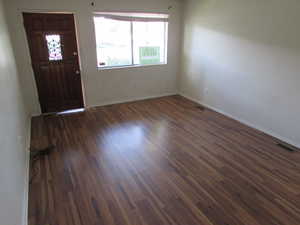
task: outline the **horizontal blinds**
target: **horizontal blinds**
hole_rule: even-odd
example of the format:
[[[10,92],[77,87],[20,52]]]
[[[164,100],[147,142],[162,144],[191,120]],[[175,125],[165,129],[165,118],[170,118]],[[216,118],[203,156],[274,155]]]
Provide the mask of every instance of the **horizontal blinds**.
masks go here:
[[[167,14],[149,13],[134,13],[108,12],[98,12],[100,13],[95,13],[95,16],[118,20],[129,21],[162,21],[167,22],[169,17],[169,15]]]

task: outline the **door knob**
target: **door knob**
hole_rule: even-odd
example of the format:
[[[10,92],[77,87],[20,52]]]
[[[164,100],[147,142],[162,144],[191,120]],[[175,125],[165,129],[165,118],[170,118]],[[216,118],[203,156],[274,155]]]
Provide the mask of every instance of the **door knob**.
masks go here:
[[[77,75],[81,73],[79,72],[81,71],[77,70],[75,72]]]

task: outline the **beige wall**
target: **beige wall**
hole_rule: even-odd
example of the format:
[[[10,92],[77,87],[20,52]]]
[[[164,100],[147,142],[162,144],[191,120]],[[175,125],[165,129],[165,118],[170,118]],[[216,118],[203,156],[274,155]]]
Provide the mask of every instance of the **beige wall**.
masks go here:
[[[29,115],[26,110],[22,96],[20,85],[11,44],[8,33],[7,27],[5,21],[2,0],[0,0],[0,107],[1,105],[0,114],[0,225],[20,225],[25,223],[27,203],[26,197],[27,195],[28,161],[28,155],[26,152],[29,142],[29,128],[30,124]]]
[[[180,27],[181,4],[175,0],[128,0],[124,1],[120,0],[95,0],[95,7],[90,6],[90,1],[74,0],[76,1],[60,0],[28,0],[24,1],[14,0],[7,0],[7,7],[9,14],[9,21],[10,29],[13,34],[13,42],[16,52],[19,71],[22,71],[22,82],[26,88],[26,97],[31,100],[31,112],[35,114],[40,112],[38,101],[33,74],[30,64],[30,60],[28,48],[23,26],[21,13],[22,11],[51,12],[74,12],[77,25],[78,36],[82,66],[82,77],[84,85],[84,92],[87,106],[101,105],[110,103],[163,95],[177,92],[177,79],[179,63]],[[163,65],[135,68],[128,68],[98,71],[96,67],[96,57],[94,27],[92,17],[94,11],[105,11],[103,10],[124,11],[129,11],[166,12],[170,13],[169,34],[169,40],[168,65]],[[174,7],[170,10],[167,9],[170,5]]]
[[[298,24],[300,20],[300,2],[296,0],[271,0],[267,1],[255,0],[187,0],[185,6],[184,39],[182,65],[182,72],[180,80],[180,89],[181,93],[246,123],[269,133],[293,144],[300,146],[300,43],[300,28]]]

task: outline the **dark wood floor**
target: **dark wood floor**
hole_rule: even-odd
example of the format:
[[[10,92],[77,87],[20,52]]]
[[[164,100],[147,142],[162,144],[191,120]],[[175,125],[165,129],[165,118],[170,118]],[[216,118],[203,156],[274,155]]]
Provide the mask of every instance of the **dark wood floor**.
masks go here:
[[[56,151],[38,162],[39,172],[30,186],[29,225],[210,225],[300,225],[300,152],[289,152],[277,146],[275,139],[210,110],[199,107],[194,103],[180,96],[174,96],[95,108],[77,114],[41,117],[34,118],[32,122],[32,145],[46,145],[48,136],[51,143],[56,144]]]

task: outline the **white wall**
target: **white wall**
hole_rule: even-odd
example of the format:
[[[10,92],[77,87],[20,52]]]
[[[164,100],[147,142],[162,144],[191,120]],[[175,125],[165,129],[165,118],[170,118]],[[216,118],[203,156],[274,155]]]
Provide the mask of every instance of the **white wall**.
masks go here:
[[[266,1],[256,0],[187,0],[185,6],[184,36],[182,66],[182,72],[180,80],[180,93],[194,99],[259,129],[274,135],[292,144],[300,146],[300,106],[299,102],[300,96],[300,28],[297,24],[300,20],[300,2],[296,0],[270,0]]]
[[[79,43],[82,66],[82,77],[84,85],[84,93],[87,106],[100,105],[104,104],[167,94],[177,92],[177,79],[179,64],[180,35],[181,5],[177,0],[128,0],[124,1],[120,0],[95,0],[95,7],[90,6],[90,1],[74,0],[76,1],[60,0],[28,0],[24,1],[14,0],[7,0],[7,9],[9,13],[9,21],[10,29],[13,34],[13,44],[15,48],[19,70],[22,71],[23,83],[26,88],[26,97],[31,100],[31,113],[40,113],[36,89],[32,70],[30,64],[29,52],[23,26],[21,13],[22,11],[41,12],[74,12],[77,25]],[[94,11],[105,11],[103,10],[118,11],[166,12],[170,13],[169,34],[169,40],[168,65],[163,65],[135,68],[127,68],[110,70],[98,71],[96,67],[96,57],[94,27],[92,17]],[[170,5],[174,7],[170,10],[167,9]]]
[[[2,0],[0,0],[0,225],[20,225],[25,223],[27,203],[26,197],[27,195],[28,161],[28,155],[26,152],[29,142],[29,135],[30,119],[24,104],[23,100],[14,58],[6,24],[5,21]]]

